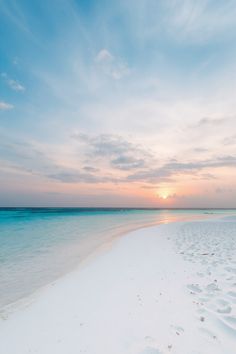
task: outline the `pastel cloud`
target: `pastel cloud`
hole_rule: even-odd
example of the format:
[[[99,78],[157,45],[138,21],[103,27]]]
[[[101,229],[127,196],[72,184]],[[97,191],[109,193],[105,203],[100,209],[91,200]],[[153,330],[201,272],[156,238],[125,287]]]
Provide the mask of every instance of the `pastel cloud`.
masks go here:
[[[5,81],[8,86],[13,90],[19,92],[23,92],[25,91],[25,87],[22,84],[15,80],[10,78],[9,77],[6,73],[2,73],[1,75],[2,77]]]
[[[106,49],[101,49],[98,53],[96,57],[95,56],[95,61],[99,63],[102,62],[110,62],[114,60],[114,58],[110,52]]]
[[[206,172],[201,175],[200,171],[214,170],[217,174],[217,169],[228,168],[232,169],[236,168],[236,156],[229,155],[214,157],[204,160],[197,160],[193,162],[183,162],[172,158],[162,163],[156,158],[155,153],[129,140],[125,140],[119,136],[110,135],[92,136],[84,134],[77,134],[72,137],[80,144],[83,143],[83,150],[80,149],[80,159],[75,167],[73,163],[70,165],[58,162],[49,154],[43,151],[37,144],[21,141],[10,141],[2,136],[2,147],[0,150],[0,158],[7,164],[15,169],[35,175],[40,175],[50,179],[54,179],[62,182],[71,183],[110,183],[121,184],[132,182],[146,183],[151,185],[166,182],[172,182],[184,176],[188,176],[192,178],[196,178],[208,180],[216,178],[211,174]],[[119,169],[120,173],[115,172]]]
[[[0,111],[3,110],[3,111],[6,110],[10,110],[14,108],[14,105],[11,104],[4,101],[0,101]]]
[[[95,62],[99,65],[103,73],[112,78],[116,80],[119,80],[126,76],[130,74],[131,71],[126,63],[122,60],[118,58],[116,58],[106,49],[101,49],[97,54],[95,58]]]

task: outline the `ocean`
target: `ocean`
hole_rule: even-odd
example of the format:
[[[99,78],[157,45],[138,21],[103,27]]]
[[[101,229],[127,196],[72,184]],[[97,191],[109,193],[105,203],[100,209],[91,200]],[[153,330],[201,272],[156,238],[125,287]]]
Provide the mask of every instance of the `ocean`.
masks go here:
[[[154,209],[129,209],[121,208],[117,209],[99,208],[0,208],[0,309],[30,294],[53,281],[78,266],[80,262],[100,246],[129,231],[155,224],[181,220],[187,220],[212,215],[236,213],[236,210],[176,210]]]

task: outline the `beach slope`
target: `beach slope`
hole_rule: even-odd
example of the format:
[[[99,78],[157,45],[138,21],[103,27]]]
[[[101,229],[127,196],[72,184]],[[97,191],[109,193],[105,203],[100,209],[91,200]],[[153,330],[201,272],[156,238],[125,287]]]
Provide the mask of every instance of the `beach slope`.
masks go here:
[[[234,354],[236,335],[236,222],[233,217],[220,220],[186,222],[163,225],[137,230],[119,239],[85,262],[76,270],[38,292],[22,305],[7,314],[3,313],[0,322],[0,352],[6,354],[25,354],[29,353],[48,354],[73,354],[77,353],[100,354],[221,354]]]

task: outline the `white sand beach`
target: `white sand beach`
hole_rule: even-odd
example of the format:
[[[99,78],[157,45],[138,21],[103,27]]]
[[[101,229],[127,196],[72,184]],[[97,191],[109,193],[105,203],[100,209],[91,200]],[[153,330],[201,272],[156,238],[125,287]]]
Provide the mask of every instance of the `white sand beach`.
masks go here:
[[[8,309],[8,313],[2,313],[0,324],[0,354],[25,354],[29,353],[48,354],[73,354],[77,353],[100,354],[235,354],[236,349],[236,220],[233,216],[227,218],[166,224],[134,231],[107,245],[98,253],[88,259],[74,271],[39,291],[22,304]]]

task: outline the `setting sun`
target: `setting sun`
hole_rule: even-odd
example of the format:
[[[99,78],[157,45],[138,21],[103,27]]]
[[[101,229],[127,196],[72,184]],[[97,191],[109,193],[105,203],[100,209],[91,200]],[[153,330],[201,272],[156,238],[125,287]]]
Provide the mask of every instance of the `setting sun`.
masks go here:
[[[172,196],[172,194],[169,190],[165,189],[161,190],[160,190],[156,192],[156,196],[161,199],[164,200],[170,199],[169,198],[171,194]]]

